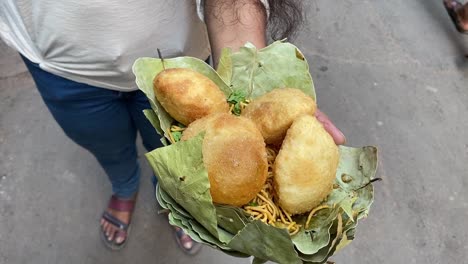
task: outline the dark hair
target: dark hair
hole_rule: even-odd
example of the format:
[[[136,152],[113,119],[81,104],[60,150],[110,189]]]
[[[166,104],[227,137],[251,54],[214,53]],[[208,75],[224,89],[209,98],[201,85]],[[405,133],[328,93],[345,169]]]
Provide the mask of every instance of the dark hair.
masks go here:
[[[269,12],[268,27],[270,35],[273,40],[280,40],[286,38],[293,39],[301,27],[304,21],[303,7],[302,4],[303,1],[299,0],[268,0],[269,8]]]
[[[304,0],[266,0],[268,3],[268,11],[265,8],[262,0],[217,0],[215,4],[208,6],[207,1],[205,1],[205,10],[209,9],[209,12],[215,11],[214,16],[217,17],[218,15],[217,11],[219,11],[229,5],[229,8],[233,8],[236,9],[245,4],[254,4],[261,12],[269,13],[269,17],[267,23],[267,28],[271,39],[276,40],[280,40],[285,38],[292,39],[304,22],[304,17],[302,5]],[[239,23],[239,14],[237,14],[237,18],[231,21],[223,21],[223,23]]]

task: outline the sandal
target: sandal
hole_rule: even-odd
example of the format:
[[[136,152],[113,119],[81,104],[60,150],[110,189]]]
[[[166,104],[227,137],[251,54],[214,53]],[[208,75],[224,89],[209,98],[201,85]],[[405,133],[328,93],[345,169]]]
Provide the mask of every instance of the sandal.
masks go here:
[[[123,236],[125,239],[120,243],[115,243],[115,238],[110,241],[108,237],[104,231],[102,227],[100,232],[101,238],[103,242],[108,248],[112,250],[117,251],[123,248],[126,244],[130,230],[130,223],[126,224],[119,219],[114,216],[110,213],[106,211],[103,212],[102,218],[110,224],[119,230],[116,233],[115,237]],[[114,194],[109,201],[108,208],[112,209],[116,211],[133,213],[134,208],[136,199],[123,199],[116,197]]]
[[[197,254],[201,250],[202,246],[202,245],[191,239],[182,229],[178,227],[174,227],[175,229],[175,238],[177,243],[184,253],[185,253],[192,256]]]
[[[468,34],[468,30],[467,30],[463,28],[460,19],[459,21],[459,17],[456,11],[459,8],[463,8],[463,6],[460,2],[454,0],[450,1],[450,5],[449,6],[445,0],[444,2],[444,6],[448,14],[452,21],[458,32],[464,34]]]

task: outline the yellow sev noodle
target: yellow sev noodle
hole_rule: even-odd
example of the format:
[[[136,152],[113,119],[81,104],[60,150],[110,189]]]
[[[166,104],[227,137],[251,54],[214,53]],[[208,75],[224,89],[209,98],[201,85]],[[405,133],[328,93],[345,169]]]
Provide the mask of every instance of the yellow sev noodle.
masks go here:
[[[268,175],[267,180],[263,188],[249,204],[243,207],[245,211],[254,217],[254,219],[260,220],[268,224],[273,226],[287,229],[291,236],[299,232],[301,225],[298,224],[292,219],[291,214],[286,211],[275,203],[276,199],[273,184],[273,164],[276,158],[277,151],[267,146]]]
[[[176,125],[172,125],[171,127],[167,129],[167,134],[169,138],[171,144],[177,143],[176,142],[172,134],[172,132],[182,132],[186,129],[184,127],[180,127]]]
[[[302,226],[302,225],[296,223],[292,218],[291,214],[286,211],[275,203],[276,200],[273,183],[273,164],[276,158],[277,152],[274,148],[267,147],[268,173],[268,177],[266,183],[263,188],[252,201],[250,204],[243,207],[246,212],[253,216],[253,217],[273,226],[287,229],[291,236],[297,234]],[[310,223],[314,215],[319,211],[323,209],[330,208],[328,205],[322,205],[315,208],[309,213],[305,224],[305,228],[309,228]],[[250,205],[255,203],[255,206]]]

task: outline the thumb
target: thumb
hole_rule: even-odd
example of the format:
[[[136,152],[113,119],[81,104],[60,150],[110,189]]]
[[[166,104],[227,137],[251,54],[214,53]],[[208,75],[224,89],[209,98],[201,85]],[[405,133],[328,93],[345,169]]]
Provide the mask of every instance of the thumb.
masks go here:
[[[328,117],[327,115],[326,115],[318,109],[317,109],[315,113],[315,115],[318,121],[323,125],[325,129],[332,137],[337,145],[342,145],[346,143],[346,139],[344,135],[331,121]]]

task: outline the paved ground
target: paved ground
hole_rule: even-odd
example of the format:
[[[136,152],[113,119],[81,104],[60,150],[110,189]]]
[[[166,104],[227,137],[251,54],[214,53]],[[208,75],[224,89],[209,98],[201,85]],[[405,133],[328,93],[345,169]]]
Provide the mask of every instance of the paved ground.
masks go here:
[[[346,134],[350,145],[378,145],[380,149],[380,174],[385,180],[376,187],[376,200],[369,218],[361,223],[356,241],[333,258],[339,263],[389,263],[465,263],[468,256],[468,229],[465,222],[468,217],[468,77],[468,60],[464,58],[468,39],[456,34],[439,0],[403,0],[381,1],[345,0],[331,5],[330,1],[318,0],[308,6],[309,22],[296,42],[308,57],[316,85],[320,105]],[[49,115],[24,67],[15,53],[0,43],[0,263],[185,263],[249,263],[245,260],[234,259],[208,249],[195,258],[189,259],[178,251],[165,220],[157,215],[149,181],[150,169],[144,165],[144,177],[131,239],[127,249],[120,253],[110,253],[102,247],[97,234],[97,221],[111,189],[103,172],[90,155],[67,139]]]

